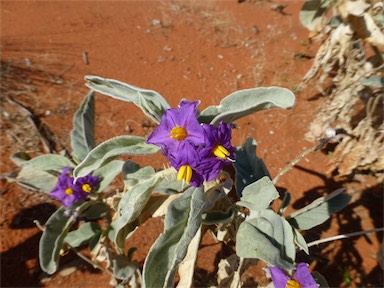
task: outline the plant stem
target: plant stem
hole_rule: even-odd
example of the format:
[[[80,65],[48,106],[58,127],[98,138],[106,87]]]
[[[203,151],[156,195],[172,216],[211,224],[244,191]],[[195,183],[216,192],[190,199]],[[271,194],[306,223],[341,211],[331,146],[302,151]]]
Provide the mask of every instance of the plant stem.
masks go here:
[[[99,269],[99,270],[107,272],[113,275],[108,269],[105,269],[101,266],[94,262],[90,259],[84,255],[75,248],[68,245],[72,251],[76,253],[79,257],[91,265],[95,268]]]
[[[328,138],[324,138],[320,139],[320,143],[306,150],[294,159],[284,168],[280,171],[278,175],[277,174],[273,180],[273,183],[274,185],[279,181],[282,176],[290,170],[300,161],[306,156],[311,153],[321,149],[327,144],[332,137]]]
[[[339,235],[314,241],[307,244],[308,248],[319,244],[337,240],[344,239],[352,237],[370,233],[379,232],[384,231],[384,227],[380,228],[362,231],[346,234]]]

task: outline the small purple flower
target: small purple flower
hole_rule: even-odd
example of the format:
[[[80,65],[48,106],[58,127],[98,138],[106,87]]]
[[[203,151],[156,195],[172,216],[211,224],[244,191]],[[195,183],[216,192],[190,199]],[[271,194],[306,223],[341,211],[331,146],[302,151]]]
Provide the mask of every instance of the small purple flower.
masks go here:
[[[86,195],[96,191],[97,186],[101,179],[99,177],[89,174],[85,176],[78,178],[75,184],[81,192]]]
[[[202,160],[198,168],[201,174],[203,174],[206,181],[211,181],[215,179],[222,169],[225,164],[229,164],[234,161],[234,149],[231,144],[231,135],[232,129],[230,124],[221,123],[218,127],[212,125],[204,124],[203,125],[206,135],[207,140],[205,145],[199,148],[199,152],[202,156],[201,155]]]
[[[196,146],[204,144],[204,131],[197,119],[196,114],[197,112],[196,107],[199,103],[198,101],[190,102],[184,100],[180,102],[178,109],[170,109],[166,110],[159,125],[147,139],[147,143],[156,145],[167,151],[164,152],[166,155],[168,150],[175,151],[184,150],[185,146],[188,145]]]
[[[74,182],[74,178],[68,174],[71,168],[64,168],[62,173],[58,176],[58,180],[56,185],[50,193],[52,197],[62,202],[64,207],[69,207],[78,202],[86,198],[90,193],[95,191],[95,188],[101,179],[92,175],[88,175],[84,177],[79,178],[75,184]]]
[[[284,271],[276,267],[269,267],[270,274],[275,288],[317,288],[318,285],[312,276],[310,272],[306,263],[299,263],[296,268],[296,272],[293,276],[293,278],[291,278],[284,273]]]

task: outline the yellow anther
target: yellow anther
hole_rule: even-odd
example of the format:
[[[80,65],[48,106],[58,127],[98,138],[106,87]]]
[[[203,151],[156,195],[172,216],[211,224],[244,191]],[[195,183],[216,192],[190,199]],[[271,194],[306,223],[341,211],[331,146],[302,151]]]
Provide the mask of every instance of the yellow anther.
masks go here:
[[[227,159],[230,154],[228,150],[224,147],[221,145],[216,145],[213,149],[212,151],[215,156],[219,158],[224,159],[224,160]]]
[[[67,195],[72,195],[73,193],[73,189],[71,188],[67,188],[66,187],[65,192]]]
[[[92,190],[91,184],[90,186],[88,183],[82,185],[82,190],[87,193],[90,193]]]
[[[188,136],[187,132],[184,127],[175,126],[170,132],[170,136],[172,139],[179,140],[179,141],[183,140]]]
[[[181,166],[178,172],[177,176],[177,180],[181,180],[189,184],[192,177],[193,170],[192,169],[189,165],[184,165],[182,166]]]
[[[286,288],[300,288],[302,287],[300,283],[296,280],[291,280],[293,279],[289,280],[288,279],[286,286]]]

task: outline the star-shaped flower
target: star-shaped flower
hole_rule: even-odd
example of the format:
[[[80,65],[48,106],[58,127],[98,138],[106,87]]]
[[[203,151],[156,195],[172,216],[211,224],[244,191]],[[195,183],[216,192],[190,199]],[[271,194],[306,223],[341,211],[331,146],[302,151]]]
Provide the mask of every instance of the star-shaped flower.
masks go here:
[[[54,198],[62,202],[64,207],[69,207],[78,202],[86,198],[90,193],[95,191],[95,189],[100,181],[100,178],[92,175],[89,175],[79,178],[75,184],[74,181],[74,177],[70,176],[69,172],[71,168],[65,168],[62,172],[58,177],[56,186],[52,190],[49,194]]]
[[[175,153],[184,149],[188,145],[196,146],[204,144],[205,136],[204,131],[197,119],[196,114],[196,108],[199,103],[198,101],[190,102],[184,100],[180,102],[178,109],[170,109],[166,110],[159,125],[147,139],[147,143],[157,145],[163,149],[163,153],[167,154],[169,150],[170,152]]]
[[[318,286],[311,274],[306,263],[299,263],[296,268],[296,272],[293,276],[293,278],[291,278],[284,273],[284,271],[276,267],[269,267],[270,274],[275,288],[317,288]]]
[[[178,109],[169,109],[165,112],[159,125],[149,137],[147,143],[156,145],[160,147],[163,153],[169,160],[172,166],[178,171],[177,178],[193,186],[198,187],[202,185],[204,181],[211,181],[215,179],[222,169],[224,164],[232,162],[234,150],[230,143],[231,137],[231,125],[222,123],[217,127],[212,125],[199,123],[197,117],[197,109],[198,101],[190,102],[184,100],[180,102]]]

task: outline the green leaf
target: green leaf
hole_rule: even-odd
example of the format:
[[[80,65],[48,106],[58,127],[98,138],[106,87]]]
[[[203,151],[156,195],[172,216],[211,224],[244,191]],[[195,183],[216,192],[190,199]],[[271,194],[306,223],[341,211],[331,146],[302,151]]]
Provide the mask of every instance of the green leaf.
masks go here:
[[[87,81],[86,86],[93,90],[119,100],[132,103],[141,108],[145,115],[149,117],[158,124],[160,123],[162,116],[166,110],[170,108],[169,104],[167,102],[158,92],[151,90],[141,88],[115,80],[102,78],[97,76],[86,76],[85,79]]]
[[[199,121],[205,123],[209,123],[216,125],[222,121],[227,123],[231,123],[238,119],[259,111],[276,107],[288,109],[292,108],[295,102],[295,95],[289,90],[285,88],[275,87],[259,87],[261,88],[256,88],[236,91],[223,99],[218,106],[211,106],[202,111],[199,117]]]
[[[118,175],[122,172],[122,168],[124,164],[124,161],[118,160],[113,160],[95,170],[93,173],[94,176],[97,176],[102,178],[101,182],[99,183],[98,192],[100,192],[104,190],[115,178]]]
[[[316,282],[317,283],[319,284],[319,288],[328,288],[329,286],[329,284],[328,284],[326,279],[318,272],[316,271],[314,271],[311,273],[313,277]]]
[[[53,213],[46,223],[46,225],[39,243],[39,255],[40,265],[43,271],[49,274],[52,274],[57,271],[60,254],[60,250],[61,250],[63,246],[64,240],[70,228],[74,222],[73,216],[68,217],[64,215],[65,209],[64,207],[60,207],[55,213]]]
[[[132,161],[129,160],[124,163],[122,171],[123,179],[125,186],[125,190],[128,190],[129,188],[134,186],[141,181],[146,180],[154,176],[156,172],[155,172],[154,168],[150,166],[142,167],[138,164]]]
[[[87,202],[89,202],[89,207],[82,212],[79,216],[79,217],[83,218],[83,217],[87,220],[96,220],[101,218],[107,214],[109,210],[109,206],[105,202],[99,201],[94,201],[92,200]]]
[[[52,170],[60,170],[66,167],[75,167],[74,163],[64,156],[56,154],[43,154],[21,164],[21,166],[27,168],[35,170],[47,171]]]
[[[137,268],[137,265],[133,262],[129,260],[127,256],[121,255],[114,255],[112,259],[113,273],[115,278],[120,280],[123,281],[123,284],[128,282],[129,280],[134,274]]]
[[[272,244],[280,250],[280,257],[290,262],[294,262],[295,258],[296,252],[293,233],[291,225],[287,222],[285,218],[280,216],[270,209],[266,209],[257,213],[257,216],[248,220],[250,223],[267,237],[268,237]]]
[[[286,209],[290,203],[291,199],[291,193],[287,191],[285,193],[281,204],[279,210],[278,210],[280,215],[283,214]]]
[[[244,188],[248,185],[260,179],[265,176],[271,177],[262,159],[256,156],[256,150],[257,144],[255,140],[251,138],[248,138],[243,146],[236,147],[236,160],[235,164],[236,172],[236,187],[237,195],[241,196]]]
[[[264,176],[264,177],[249,185],[244,188],[242,196],[236,204],[240,206],[246,207],[252,211],[260,211],[268,208],[271,202],[276,199],[279,198],[279,194],[277,190],[268,176]]]
[[[29,154],[23,151],[22,152],[18,152],[13,154],[10,158],[16,165],[20,166],[24,163],[30,160],[31,158]]]
[[[145,143],[145,138],[136,136],[130,136],[125,135],[121,136],[118,136],[105,141],[93,149],[87,156],[75,169],[73,173],[74,177],[77,178],[82,177],[88,174],[101,167],[104,163],[113,158],[117,156],[125,154],[136,155],[147,155],[155,153],[160,149],[157,146],[148,144]]]
[[[136,185],[132,187],[124,194],[119,203],[118,210],[118,216],[117,221],[115,227],[116,232],[114,241],[118,247],[123,248],[125,244],[125,240],[128,235],[133,231],[136,226],[133,223],[139,215],[147,203],[156,184],[159,180],[158,174],[144,181],[140,182]]]
[[[24,167],[18,174],[15,180],[19,184],[29,189],[36,190],[48,193],[55,187],[57,182],[57,178],[48,172]]]
[[[309,250],[305,239],[300,232],[296,229],[292,227],[294,236],[294,241],[298,247],[302,250],[304,250],[307,255],[309,255]]]
[[[294,269],[294,265],[283,259],[282,260],[280,247],[272,237],[265,233],[266,232],[273,234],[273,230],[272,223],[264,219],[257,220],[255,218],[244,221],[240,226],[236,235],[236,252],[239,257],[248,258],[254,258],[262,260],[272,266],[276,266],[288,270]]]
[[[363,85],[368,86],[373,86],[379,88],[383,88],[384,86],[384,78],[378,75],[373,75],[368,78],[362,79],[361,82]]]
[[[73,153],[75,158],[80,161],[84,160],[88,153],[96,146],[95,142],[94,129],[95,108],[94,107],[94,92],[90,91],[85,97],[79,109],[75,114],[73,120],[73,124],[74,126],[71,132],[71,145]]]
[[[178,266],[185,257],[187,252],[188,247],[201,225],[201,215],[204,208],[205,198],[203,187],[197,188],[191,187],[184,192],[182,196],[174,200],[168,208],[165,220],[165,224],[164,231],[155,242],[151,248],[144,264],[143,273],[144,287],[174,287],[174,277]]]
[[[156,185],[154,189],[154,192],[160,193],[165,195],[169,195],[178,193],[187,188],[189,186],[182,181],[180,181],[176,180],[176,176],[177,172],[174,168],[168,168],[169,172],[167,177],[162,177],[158,183]]]
[[[346,190],[342,188],[333,192],[327,196],[319,198],[314,201],[310,204],[299,210],[291,214],[287,219],[293,227],[304,230],[310,229],[325,222],[333,214],[340,210],[346,206],[352,197],[346,193],[342,193]]]
[[[334,0],[306,0],[302,7],[301,11],[300,12],[300,23],[308,29],[311,30],[315,27],[314,26],[324,14],[331,5],[333,5]]]
[[[65,238],[64,241],[65,242],[72,247],[78,247],[83,244],[84,244],[101,231],[101,229],[99,225],[95,222],[87,222],[80,226],[79,229],[69,232]]]

